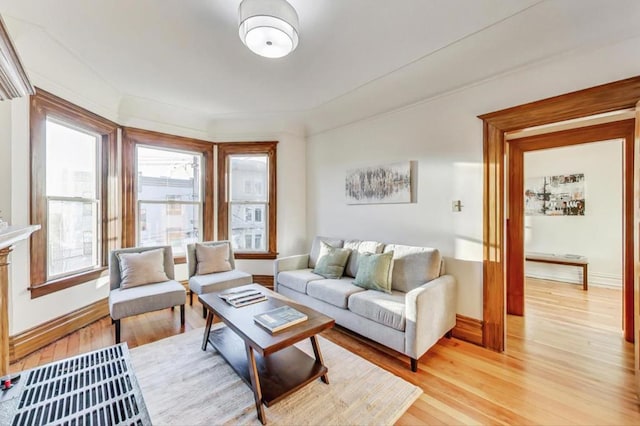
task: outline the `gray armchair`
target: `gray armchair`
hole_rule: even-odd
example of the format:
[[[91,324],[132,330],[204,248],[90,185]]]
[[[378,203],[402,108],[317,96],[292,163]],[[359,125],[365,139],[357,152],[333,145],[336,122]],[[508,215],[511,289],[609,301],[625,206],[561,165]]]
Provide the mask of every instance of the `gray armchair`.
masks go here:
[[[254,279],[252,275],[235,269],[234,254],[230,241],[226,240],[197,243],[210,247],[225,245],[228,249],[228,261],[230,265],[230,270],[197,275],[198,269],[198,259],[196,255],[196,243],[187,245],[187,259],[189,280],[190,298],[190,306],[193,302],[193,292],[198,295],[211,292],[223,290],[234,287],[252,283]],[[203,318],[206,317],[206,310],[203,306]]]
[[[110,285],[109,304],[110,315],[115,326],[115,337],[116,343],[120,343],[120,322],[123,318],[180,305],[181,326],[185,323],[184,307],[186,300],[186,291],[183,285],[175,280],[172,250],[170,246],[160,246],[158,247],[142,247],[113,250],[110,255],[109,264]],[[145,253],[144,257],[128,255],[135,254],[139,255]],[[153,250],[161,250],[161,252],[148,253]],[[135,283],[133,278],[138,278]]]

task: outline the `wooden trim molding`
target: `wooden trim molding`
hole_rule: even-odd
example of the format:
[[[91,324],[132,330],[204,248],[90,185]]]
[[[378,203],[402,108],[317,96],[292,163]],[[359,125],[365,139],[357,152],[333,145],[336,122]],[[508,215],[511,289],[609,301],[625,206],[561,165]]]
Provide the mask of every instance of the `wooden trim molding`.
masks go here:
[[[509,229],[509,218],[505,219],[505,195],[506,187],[504,178],[507,152],[508,147],[505,138],[505,132],[511,131],[619,110],[634,108],[640,97],[640,76],[631,78],[570,93],[479,116],[484,122],[483,142],[484,184],[483,223],[483,313],[484,319],[483,346],[498,351],[504,350],[505,336],[505,302],[506,274],[505,253],[508,249],[504,233],[505,228]],[[638,223],[638,212],[634,212],[633,223]],[[628,260],[634,262],[633,254]]]
[[[268,288],[273,289],[274,285],[274,277],[271,275],[253,275],[253,282],[261,285]]]
[[[478,319],[456,314],[456,325],[452,331],[453,337],[482,346],[483,344],[483,321]]]
[[[109,315],[108,299],[105,298],[86,306],[39,325],[15,335],[9,337],[9,351],[10,361],[13,362],[52,343],[61,338],[106,316]]]

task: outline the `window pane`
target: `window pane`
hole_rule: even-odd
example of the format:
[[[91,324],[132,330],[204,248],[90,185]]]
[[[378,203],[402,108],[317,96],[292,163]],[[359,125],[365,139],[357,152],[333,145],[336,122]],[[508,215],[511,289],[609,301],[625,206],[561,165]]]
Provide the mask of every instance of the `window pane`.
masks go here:
[[[201,217],[199,205],[185,204],[148,203],[140,202],[138,212],[138,241],[139,246],[172,245],[174,256],[181,256],[185,254],[185,246],[190,243],[200,241]]]
[[[201,155],[170,150],[137,146],[137,199],[142,200],[149,200],[162,201],[166,200],[185,201],[201,201],[201,168],[202,160]]]
[[[55,276],[98,266],[97,211],[97,202],[85,202],[48,200],[47,230],[48,252],[48,277]]]
[[[266,239],[266,225],[264,221],[253,219],[265,217],[266,209],[266,204],[231,204],[231,238],[234,249],[241,251],[266,251],[265,241]],[[254,214],[247,214],[251,212]]]
[[[265,155],[254,155],[252,156],[230,156],[229,159],[231,172],[230,179],[230,201],[244,201],[267,202],[268,164],[268,157]]]
[[[46,124],[46,196],[77,197],[95,199],[97,187],[96,182],[96,176],[98,137],[47,119]]]

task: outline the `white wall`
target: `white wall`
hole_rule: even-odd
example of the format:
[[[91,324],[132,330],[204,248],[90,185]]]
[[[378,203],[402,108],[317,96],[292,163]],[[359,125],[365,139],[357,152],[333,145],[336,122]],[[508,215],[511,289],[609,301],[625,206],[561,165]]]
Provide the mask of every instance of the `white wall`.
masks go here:
[[[391,242],[427,245],[439,248],[446,257],[476,262],[459,274],[458,313],[474,318],[482,318],[482,198],[482,122],[476,116],[508,107],[640,74],[640,61],[635,59],[640,39],[636,38],[590,51],[565,55],[434,98],[403,109],[310,136],[308,140],[307,164],[308,210],[308,237],[318,234],[373,239]],[[418,161],[417,202],[412,204],[349,206],[344,203],[344,173],[349,168],[408,160]],[[461,213],[451,212],[451,202],[459,198],[464,206]],[[455,266],[446,270],[456,275]]]
[[[605,285],[621,288],[622,282],[622,140],[615,140],[525,153],[525,183],[527,178],[578,173],[585,173],[585,216],[525,216],[525,251],[551,253],[566,253],[583,255],[589,257],[589,285]],[[526,261],[526,275],[540,278],[551,279],[582,284],[581,268],[546,264]]]

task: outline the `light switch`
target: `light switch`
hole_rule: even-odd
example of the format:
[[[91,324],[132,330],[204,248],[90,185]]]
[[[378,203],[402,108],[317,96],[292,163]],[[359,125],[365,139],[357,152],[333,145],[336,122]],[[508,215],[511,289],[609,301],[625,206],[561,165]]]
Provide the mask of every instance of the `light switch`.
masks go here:
[[[461,212],[461,210],[463,206],[461,202],[461,200],[454,200],[452,203],[452,211],[455,212]]]

